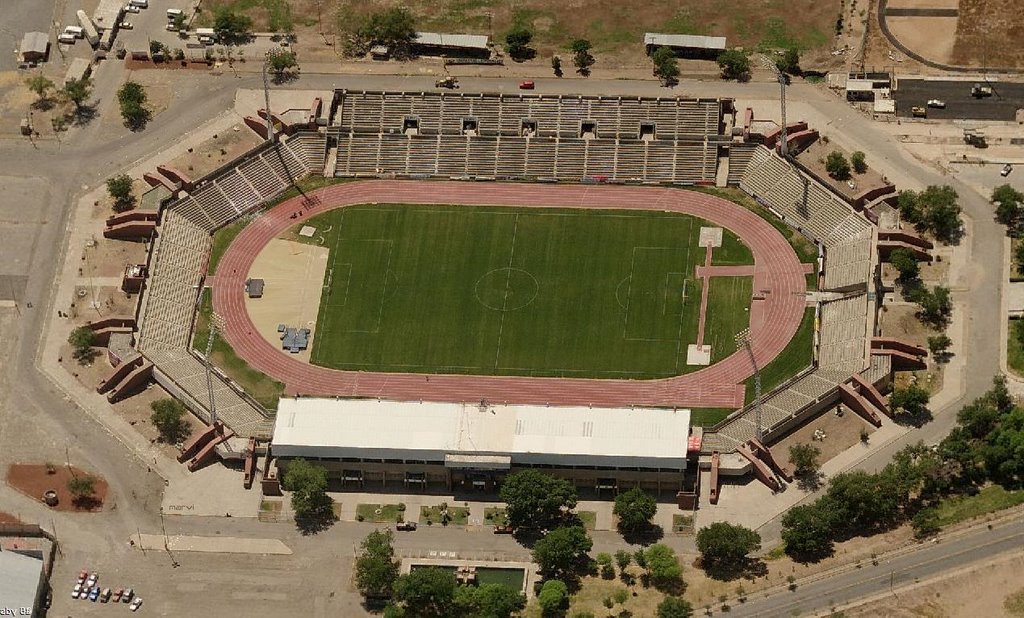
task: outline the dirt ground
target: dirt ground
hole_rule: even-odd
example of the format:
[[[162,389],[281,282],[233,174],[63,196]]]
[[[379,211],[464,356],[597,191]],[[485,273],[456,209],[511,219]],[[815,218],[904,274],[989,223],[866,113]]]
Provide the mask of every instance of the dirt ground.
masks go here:
[[[794,466],[789,459],[789,448],[797,443],[809,444],[818,448],[821,452],[818,459],[819,464],[823,464],[842,452],[859,443],[861,431],[866,430],[869,434],[874,432],[875,428],[843,405],[843,416],[837,416],[834,408],[825,411],[821,415],[793,431],[771,446],[774,453],[792,470]],[[820,441],[812,439],[816,429],[825,432],[825,438]]]
[[[77,286],[73,297],[69,299],[60,299],[58,305],[63,301],[71,318],[82,322],[91,321],[114,316],[134,316],[137,297],[133,295],[129,295],[120,289],[119,285],[103,285],[102,280],[90,285],[88,278],[83,278]]]
[[[1018,43],[1024,36],[1024,17],[1019,0],[959,0],[959,15],[952,58],[956,64],[968,66],[986,67],[1024,67],[1024,48]]]
[[[646,31],[726,36],[728,45],[752,47],[763,40],[777,42],[781,38],[793,39],[807,50],[830,47],[841,4],[838,0],[738,0],[728,3],[714,3],[697,0],[570,0],[563,2],[548,0],[524,0],[514,3],[491,0],[430,0],[425,2],[405,3],[415,14],[417,30],[487,34],[499,45],[515,20],[534,29],[537,61],[547,67],[552,53],[564,53],[572,38],[586,38],[594,44],[597,62],[608,67],[647,66],[641,38]],[[400,4],[394,0],[372,0],[365,2],[350,0],[261,0],[255,3],[236,0],[207,0],[203,5],[204,17],[222,6],[238,6],[254,19],[255,31],[268,31],[272,25],[291,22],[299,40],[298,50],[301,58],[325,61],[338,52],[346,42],[345,32],[366,15],[379,9]],[[324,47],[324,39],[332,44]]]
[[[169,165],[187,174],[194,180],[202,177],[253,148],[261,142],[260,137],[240,123],[227,131],[215,135],[210,139],[188,149],[186,153],[168,162]]]
[[[245,300],[247,310],[262,337],[276,347],[280,347],[281,335],[277,329],[278,325],[310,329],[310,346],[304,351],[291,355],[309,363],[313,339],[316,335],[316,324],[329,256],[328,248],[274,238],[256,258],[248,274],[249,278],[262,278],[265,282],[263,298]]]
[[[0,511],[0,524],[18,524],[22,523],[18,518],[10,514]]]
[[[1024,556],[1017,555],[993,562],[984,563],[966,571],[959,571],[942,578],[927,581],[903,591],[898,591],[895,599],[891,596],[857,607],[843,610],[843,615],[853,618],[965,618],[985,617],[989,618],[1022,616],[1009,610],[1006,600],[1024,591]]]
[[[940,333],[922,322],[916,317],[918,308],[916,304],[907,303],[905,304],[885,304],[879,315],[879,324],[882,336],[898,338],[918,346],[927,347],[927,338]]]
[[[798,156],[798,160],[812,170],[820,177],[826,179],[829,185],[843,194],[851,198],[862,193],[866,190],[886,185],[885,177],[872,167],[872,161],[867,160],[868,169],[863,175],[852,171],[850,181],[841,181],[831,178],[826,171],[825,162],[827,156],[834,151],[842,152],[849,162],[850,153],[830,143],[826,143],[819,139]],[[848,184],[853,182],[853,188]]]
[[[113,240],[99,237],[92,239],[92,245],[87,244],[83,249],[79,274],[83,277],[123,277],[125,266],[129,264],[145,264],[147,255],[146,245],[138,242],[132,242]]]
[[[41,501],[45,491],[54,490],[58,495],[58,503],[53,509],[61,511],[98,512],[106,507],[110,508],[113,504],[105,504],[108,488],[106,481],[96,475],[92,475],[96,480],[94,488],[94,502],[80,507],[75,504],[71,495],[67,488],[67,482],[74,476],[82,476],[90,474],[73,466],[69,467],[58,462],[51,462],[52,474],[44,464],[11,464],[8,469],[6,481],[9,485],[28,496]]]
[[[957,17],[909,17],[897,16],[887,18],[887,23],[892,34],[903,44],[916,53],[929,60],[940,63],[955,63],[953,57],[958,21]]]

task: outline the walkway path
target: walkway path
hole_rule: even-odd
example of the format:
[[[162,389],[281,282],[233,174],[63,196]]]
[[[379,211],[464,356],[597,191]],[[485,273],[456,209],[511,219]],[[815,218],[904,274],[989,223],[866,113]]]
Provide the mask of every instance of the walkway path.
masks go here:
[[[240,357],[256,369],[286,384],[290,394],[313,396],[364,396],[403,400],[512,402],[528,404],[595,405],[614,407],[641,405],[696,407],[740,407],[744,401],[743,381],[752,374],[748,358],[737,353],[707,368],[682,376],[656,380],[601,380],[496,376],[430,375],[409,373],[375,373],[337,370],[308,365],[283,353],[258,335],[244,305],[244,282],[256,257],[271,239],[293,226],[329,208],[370,203],[445,204],[622,209],[654,209],[692,215],[733,231],[749,246],[754,257],[754,289],[764,296],[763,317],[752,329],[752,341],[758,364],[762,367],[777,356],[794,336],[803,314],[805,282],[803,268],[792,248],[773,226],[750,211],[719,197],[667,188],[561,186],[486,183],[393,181],[367,181],[335,185],[315,192],[323,204],[305,208],[300,197],[279,204],[243,230],[221,258],[213,300],[214,310],[226,319],[226,339]]]

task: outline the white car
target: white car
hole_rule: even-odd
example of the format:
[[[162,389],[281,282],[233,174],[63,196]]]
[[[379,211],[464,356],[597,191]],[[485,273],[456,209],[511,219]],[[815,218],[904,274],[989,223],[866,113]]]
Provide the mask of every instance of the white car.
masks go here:
[[[82,592],[83,591],[83,587],[81,583],[76,583],[74,587],[71,595],[72,599],[78,599]]]
[[[119,26],[119,28],[125,30],[129,30],[133,29],[133,24],[129,22],[121,22]]]
[[[141,605],[142,605],[143,601],[141,597],[137,597],[130,603],[129,607],[133,612],[137,611]]]
[[[1007,164],[1000,170],[1000,175],[1004,177],[1008,176],[1013,170],[1013,168],[1012,164]]]
[[[87,579],[85,589],[89,589],[93,588],[96,584],[98,579],[98,572],[92,572]]]
[[[124,11],[131,13],[140,13],[141,9],[137,6],[129,4],[124,7]]]
[[[928,107],[943,109],[946,107],[946,103],[944,101],[936,99],[932,99],[927,102]]]

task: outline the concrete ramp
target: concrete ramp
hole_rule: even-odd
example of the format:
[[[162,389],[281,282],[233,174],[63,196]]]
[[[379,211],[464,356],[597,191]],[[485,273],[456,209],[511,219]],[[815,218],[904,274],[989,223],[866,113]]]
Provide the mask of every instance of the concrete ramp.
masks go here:
[[[781,477],[788,483],[793,482],[793,477],[786,468],[781,465],[774,457],[769,448],[754,437],[747,443],[754,454],[771,468],[775,474]]]
[[[775,492],[781,490],[781,486],[770,468],[759,458],[755,454],[748,443],[737,447],[736,452],[740,455],[748,460],[752,465],[755,478]]]
[[[124,377],[122,381],[107,394],[107,400],[111,403],[115,403],[140,391],[144,386],[152,377],[154,365],[150,361],[145,361]]]
[[[840,396],[843,403],[860,416],[875,427],[881,427],[881,420],[874,408],[866,399],[862,397],[848,384],[842,384],[839,388]]]
[[[872,384],[858,374],[852,374],[852,382],[857,388],[861,396],[868,400],[874,406],[887,416],[891,416],[887,398]]]

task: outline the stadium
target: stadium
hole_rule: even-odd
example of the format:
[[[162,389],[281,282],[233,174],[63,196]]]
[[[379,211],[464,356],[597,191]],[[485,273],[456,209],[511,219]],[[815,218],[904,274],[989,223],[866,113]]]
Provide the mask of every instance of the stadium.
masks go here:
[[[753,113],[738,111],[730,99],[704,99],[336,90],[315,99],[309,107],[245,119],[267,142],[200,179],[186,182],[162,205],[151,240],[147,279],[137,312],[138,365],[211,426],[184,450],[234,456],[232,440],[248,440],[247,458],[270,444],[265,479],[291,456],[319,459],[337,480],[390,479],[452,485],[454,468],[487,485],[511,468],[537,465],[604,488],[611,480],[681,490],[686,469],[712,465],[714,474],[754,472],[764,483],[776,483],[777,467],[765,445],[840,401],[875,424],[887,410],[884,396],[894,362],[914,362],[916,351],[875,337],[878,234],[872,220],[777,149],[781,135],[752,130]],[[263,386],[279,384],[281,404],[251,392],[229,369],[207,368],[214,338]],[[640,419],[634,429],[651,439],[613,448],[607,445],[625,416]],[[111,237],[139,222],[124,218],[108,222]],[[410,420],[405,428],[381,420],[385,414]],[[481,413],[509,420],[478,423]]]

